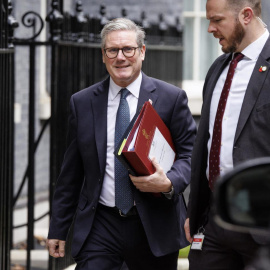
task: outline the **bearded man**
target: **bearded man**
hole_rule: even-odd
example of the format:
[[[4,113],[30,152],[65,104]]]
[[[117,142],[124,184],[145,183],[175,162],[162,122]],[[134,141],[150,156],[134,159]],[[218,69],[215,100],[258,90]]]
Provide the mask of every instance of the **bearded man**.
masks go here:
[[[206,9],[209,25],[208,32],[213,34],[218,39],[224,53],[211,66],[206,77],[203,92],[203,104],[200,123],[192,155],[190,194],[188,209],[188,217],[185,223],[185,228],[187,240],[192,243],[204,238],[202,245],[192,245],[189,255],[190,270],[239,270],[244,268],[252,259],[256,252],[263,243],[262,239],[255,239],[254,235],[229,231],[218,227],[213,220],[212,201],[212,192],[217,178],[235,166],[247,160],[270,155],[270,145],[269,141],[270,127],[270,75],[269,71],[270,63],[270,44],[269,33],[261,18],[261,0],[207,0]]]

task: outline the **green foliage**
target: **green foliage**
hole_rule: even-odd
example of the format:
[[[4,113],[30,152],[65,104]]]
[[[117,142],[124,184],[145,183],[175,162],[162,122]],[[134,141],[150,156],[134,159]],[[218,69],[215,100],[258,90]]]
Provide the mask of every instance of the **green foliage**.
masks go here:
[[[190,245],[184,248],[179,250],[179,258],[187,258],[189,253],[190,247]]]

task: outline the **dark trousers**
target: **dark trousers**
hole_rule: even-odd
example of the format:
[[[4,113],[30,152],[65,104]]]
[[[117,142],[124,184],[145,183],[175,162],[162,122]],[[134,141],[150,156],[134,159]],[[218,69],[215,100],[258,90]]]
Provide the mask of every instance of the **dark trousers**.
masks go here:
[[[112,211],[103,207],[98,207],[93,226],[91,231],[82,249],[76,258],[74,258],[77,264],[76,270],[120,270],[124,262],[125,262],[129,270],[176,270],[177,268],[178,251],[161,257],[155,257],[151,251],[140,219],[138,214],[126,217],[121,217],[116,211]]]
[[[213,219],[212,213],[210,214],[208,223],[205,227],[205,239],[204,239],[202,251],[198,250],[190,250],[189,257],[189,270],[241,270],[250,263],[252,259],[256,254],[259,248],[259,244],[255,242],[251,235],[246,233],[235,232],[223,229],[218,226]]]

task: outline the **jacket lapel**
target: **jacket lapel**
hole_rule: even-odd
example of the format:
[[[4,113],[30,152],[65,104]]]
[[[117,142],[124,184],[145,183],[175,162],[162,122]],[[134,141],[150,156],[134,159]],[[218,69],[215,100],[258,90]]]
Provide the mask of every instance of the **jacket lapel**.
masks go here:
[[[95,135],[98,155],[101,173],[105,171],[106,162],[107,140],[107,109],[108,101],[109,81],[108,77],[94,92],[94,97],[92,100],[93,113],[94,117]],[[142,107],[145,101],[152,100],[154,106],[158,97],[154,92],[156,88],[151,79],[143,73],[142,76],[142,80],[137,108],[137,112]]]
[[[100,171],[103,172],[105,171],[106,162],[107,140],[107,115],[108,95],[109,83],[109,79],[107,79],[96,89],[94,93],[94,97],[92,101],[93,112],[94,118],[95,136],[98,155],[100,167]]]
[[[249,82],[243,102],[242,108],[241,109],[235,136],[234,143],[236,142],[240,135],[256,103],[258,97],[264,86],[264,82],[269,75],[270,62],[269,64],[268,60],[270,56],[270,39],[268,39],[264,48],[257,61]],[[268,69],[264,72],[259,72],[260,66],[264,66]]]
[[[203,92],[204,97],[203,98],[202,116],[200,122],[201,124],[202,122],[201,128],[205,128],[208,135],[209,123],[210,111],[212,96],[217,82],[220,76],[220,75],[231,59],[231,54],[227,55],[224,55],[224,57],[220,59],[220,62],[216,64],[213,68],[213,70],[209,70],[208,78],[206,80]]]
[[[142,74],[142,81],[140,89],[139,98],[138,100],[137,111],[140,110],[144,103],[150,99],[152,100],[152,105],[154,106],[157,100],[158,96],[159,95],[155,94],[156,87],[153,83],[151,79],[143,73]]]

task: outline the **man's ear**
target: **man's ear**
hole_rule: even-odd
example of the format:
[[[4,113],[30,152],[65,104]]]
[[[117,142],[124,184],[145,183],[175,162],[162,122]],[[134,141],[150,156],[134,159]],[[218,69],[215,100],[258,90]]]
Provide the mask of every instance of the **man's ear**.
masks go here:
[[[252,8],[248,7],[246,7],[242,9],[240,13],[240,17],[242,21],[245,25],[249,24],[252,19],[254,16],[254,14]]]
[[[104,56],[105,58],[105,53],[103,48],[101,48],[102,53],[102,57],[103,63],[105,63]]]
[[[144,61],[145,57],[146,47],[144,43],[142,47],[140,50],[142,61]]]

